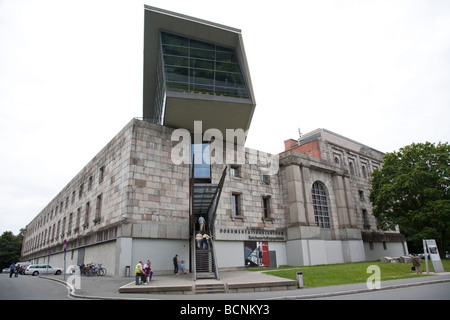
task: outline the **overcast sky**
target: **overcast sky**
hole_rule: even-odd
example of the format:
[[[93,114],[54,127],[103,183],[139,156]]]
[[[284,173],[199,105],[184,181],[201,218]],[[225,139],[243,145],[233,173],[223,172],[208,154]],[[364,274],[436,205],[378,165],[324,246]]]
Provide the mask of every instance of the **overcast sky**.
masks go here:
[[[16,234],[32,220],[101,149],[134,117],[142,117],[143,40],[144,4],[154,6],[241,29],[257,103],[247,142],[248,147],[272,153],[283,152],[283,140],[298,137],[298,127],[304,133],[320,128],[325,128],[385,152],[391,152],[413,142],[447,142],[450,136],[450,1],[426,0],[390,1],[302,1],[229,0],[225,1],[175,0],[138,1],[134,0],[80,0],[76,1],[56,0],[0,0],[0,194],[0,233],[9,230]]]

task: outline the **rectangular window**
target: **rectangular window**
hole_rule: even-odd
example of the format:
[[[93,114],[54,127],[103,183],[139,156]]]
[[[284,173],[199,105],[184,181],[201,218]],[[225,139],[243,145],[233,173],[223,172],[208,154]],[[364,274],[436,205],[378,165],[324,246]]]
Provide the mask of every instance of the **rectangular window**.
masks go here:
[[[81,208],[80,206],[77,210],[76,220],[75,227],[74,231],[78,231],[80,226],[81,212]]]
[[[101,183],[104,179],[105,168],[106,167],[102,166],[99,171],[99,183]]]
[[[190,162],[194,164],[194,178],[199,179],[211,179],[211,174],[210,145],[207,143],[200,144],[192,144],[192,151],[193,161]]]
[[[230,171],[230,176],[235,177],[241,177],[240,166],[232,165],[231,164]]]
[[[67,233],[70,234],[72,230],[73,217],[73,213],[70,213],[69,216],[68,229]]]
[[[84,221],[83,228],[86,229],[89,225],[90,206],[90,202],[87,202],[86,204],[86,208]]]
[[[88,190],[89,192],[92,188],[93,178],[91,175],[88,179]]]
[[[79,199],[81,199],[83,195],[84,188],[84,184],[81,184],[79,190]]]
[[[272,218],[271,217],[270,202],[271,198],[270,196],[266,196],[262,198],[263,202],[263,217],[266,219]]]
[[[61,233],[61,238],[64,239],[64,236],[66,224],[66,217],[63,218]]]
[[[241,215],[240,208],[240,194],[237,194],[233,193],[232,196],[232,216],[239,216]]]
[[[359,190],[359,195],[360,201],[365,201],[364,191],[363,190]]]
[[[96,211],[95,215],[94,224],[99,223],[101,218],[102,204],[102,195],[100,195],[97,197],[96,206]]]
[[[270,177],[271,176],[267,175],[262,174],[261,176],[261,180],[264,184],[269,185],[270,183]]]

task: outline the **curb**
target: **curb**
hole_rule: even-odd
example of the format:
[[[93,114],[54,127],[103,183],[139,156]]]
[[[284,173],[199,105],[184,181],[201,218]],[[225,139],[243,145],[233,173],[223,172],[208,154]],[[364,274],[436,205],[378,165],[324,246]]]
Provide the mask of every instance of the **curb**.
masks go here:
[[[76,289],[66,281],[61,280],[49,277],[41,276],[38,277],[41,278],[54,281],[66,286],[66,287],[68,291],[68,296],[79,299],[96,300],[155,300],[157,299],[141,298],[135,298],[113,297],[92,296],[76,294],[75,291]]]
[[[337,296],[365,293],[375,291],[389,290],[403,288],[426,285],[441,283],[450,282],[450,279],[442,279],[438,280],[434,280],[411,283],[394,285],[385,286],[378,289],[357,289],[345,291],[341,291],[333,292],[302,295],[290,296],[278,297],[259,299],[260,300],[295,300],[314,299]],[[68,292],[68,296],[79,299],[98,300],[160,300],[162,299],[142,298],[109,297],[95,296],[81,295],[75,293],[75,288],[70,284],[65,281],[48,277],[42,276],[38,276],[41,278],[54,281],[66,286]]]
[[[439,283],[450,282],[450,279],[442,279],[440,280],[435,280],[420,282],[404,284],[393,285],[382,287],[378,289],[359,289],[344,291],[324,293],[312,294],[307,295],[289,296],[281,297],[267,298],[263,300],[295,300],[312,299],[329,297],[347,295],[365,293],[374,291],[378,291],[396,289],[410,287],[426,285]]]

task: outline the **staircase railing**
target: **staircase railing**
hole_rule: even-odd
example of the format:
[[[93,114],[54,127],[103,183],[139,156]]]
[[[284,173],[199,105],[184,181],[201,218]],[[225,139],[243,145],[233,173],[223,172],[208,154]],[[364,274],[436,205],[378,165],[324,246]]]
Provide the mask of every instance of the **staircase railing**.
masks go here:
[[[216,279],[220,279],[218,269],[217,259],[215,249],[212,232],[214,228],[214,224],[216,216],[216,213],[221,193],[226,175],[227,167],[224,168],[222,175],[213,199],[210,204],[207,214],[206,225],[206,232],[210,237],[208,245],[211,255],[208,254],[208,266],[210,262],[214,269],[214,274]],[[192,237],[192,251],[193,255],[191,264],[193,269],[193,275],[195,281],[198,277],[197,266],[197,250],[196,231],[195,229],[197,216],[198,212],[194,212],[193,202],[195,178],[194,175],[194,165],[192,165],[189,189],[190,187],[190,213],[191,223],[190,225]]]
[[[218,280],[220,280],[220,276],[219,276],[217,260],[216,255],[214,244],[214,243],[211,236],[209,243],[211,250],[212,257],[214,266],[214,270],[215,278]]]

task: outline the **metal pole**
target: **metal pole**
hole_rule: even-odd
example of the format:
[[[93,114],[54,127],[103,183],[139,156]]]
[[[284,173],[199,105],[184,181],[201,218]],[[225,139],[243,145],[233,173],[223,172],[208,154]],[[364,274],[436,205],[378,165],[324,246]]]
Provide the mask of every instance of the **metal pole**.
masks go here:
[[[64,282],[66,279],[66,250],[67,240],[64,240],[64,246],[63,244],[64,252],[64,271],[63,269],[64,275]]]
[[[425,259],[426,266],[426,270],[427,274],[429,273],[428,260],[428,252],[426,242],[426,240],[423,240],[423,244]]]

